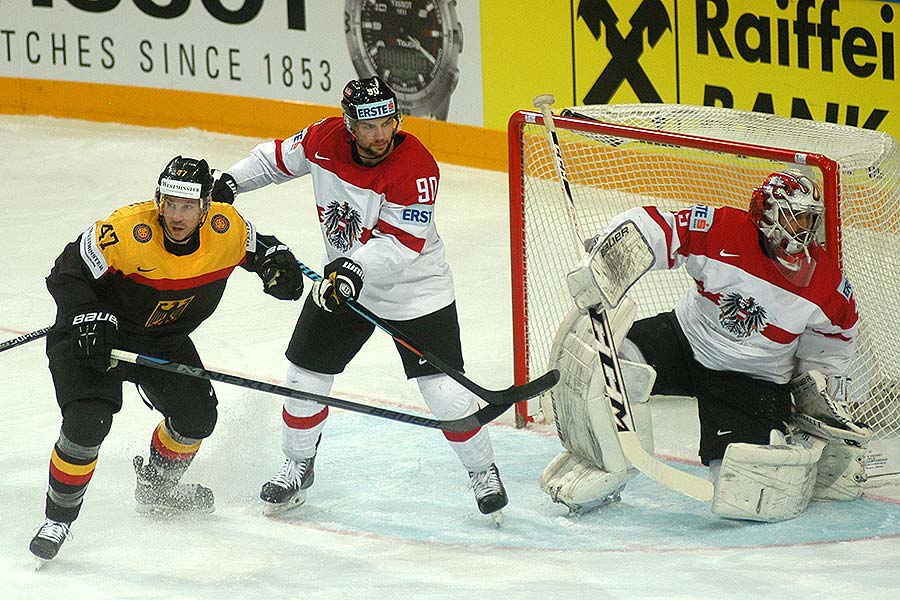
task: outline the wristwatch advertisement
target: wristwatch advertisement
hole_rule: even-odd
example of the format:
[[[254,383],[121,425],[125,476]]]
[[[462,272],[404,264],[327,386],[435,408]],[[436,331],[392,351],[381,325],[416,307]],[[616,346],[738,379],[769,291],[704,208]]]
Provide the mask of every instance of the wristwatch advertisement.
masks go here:
[[[401,110],[404,114],[447,121],[451,97],[459,78],[458,59],[463,47],[462,27],[457,18],[455,0],[345,0],[345,26],[347,42],[352,62],[359,77],[380,76],[397,95]]]

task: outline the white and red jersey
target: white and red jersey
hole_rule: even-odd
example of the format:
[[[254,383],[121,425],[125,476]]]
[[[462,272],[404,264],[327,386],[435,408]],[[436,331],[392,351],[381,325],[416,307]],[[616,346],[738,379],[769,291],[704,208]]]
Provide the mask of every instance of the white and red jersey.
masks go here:
[[[454,301],[454,289],[451,271],[445,260],[444,246],[434,223],[434,210],[440,175],[435,159],[418,139],[407,133],[397,133],[393,151],[380,163],[370,168],[353,161],[352,140],[341,117],[330,117],[309,126],[289,139],[266,142],[255,147],[248,156],[227,170],[235,179],[238,193],[250,191],[272,183],[280,183],[306,175],[311,175],[326,255],[323,264],[342,256],[349,256],[363,267],[365,275],[360,302],[383,318],[398,320],[417,318],[443,308]]]
[[[821,246],[815,245],[809,249],[816,262],[815,271],[808,287],[799,287],[787,281],[761,247],[758,231],[746,211],[728,207],[715,208],[699,205],[674,213],[647,206],[631,209],[611,220],[610,228],[631,219],[643,233],[653,250],[655,261],[652,269],[674,269],[683,265],[696,284],[675,306],[675,313],[699,363],[710,369],[745,373],[753,377],[778,383],[786,383],[792,376],[814,368],[828,375],[846,375],[855,348],[859,319],[850,284],[832,264]]]

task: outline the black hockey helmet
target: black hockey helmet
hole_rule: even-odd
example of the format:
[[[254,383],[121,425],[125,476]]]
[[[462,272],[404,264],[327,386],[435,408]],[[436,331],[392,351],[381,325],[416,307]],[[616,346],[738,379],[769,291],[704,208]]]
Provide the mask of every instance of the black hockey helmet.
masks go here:
[[[386,83],[378,76],[373,77],[349,81],[344,87],[341,105],[346,127],[351,133],[356,121],[389,117],[393,117],[399,125],[401,114],[396,95]]]
[[[210,169],[205,159],[196,159],[183,157],[179,155],[170,160],[163,171],[159,176],[156,194],[156,200],[158,206],[162,195],[181,198],[199,199],[201,210],[204,214],[208,210],[213,181]]]

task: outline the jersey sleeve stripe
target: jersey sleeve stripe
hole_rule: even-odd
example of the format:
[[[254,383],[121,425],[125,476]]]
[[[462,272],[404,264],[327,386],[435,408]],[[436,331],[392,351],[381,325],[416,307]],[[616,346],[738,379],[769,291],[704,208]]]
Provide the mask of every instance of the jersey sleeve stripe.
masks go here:
[[[381,233],[395,237],[402,245],[418,253],[421,253],[425,243],[424,239],[416,237],[408,232],[390,224],[383,220],[378,220],[377,228]]]
[[[283,140],[279,139],[274,139],[275,149],[275,154],[276,166],[284,173],[289,176],[294,176],[286,166],[283,157]]]
[[[644,209],[655,223],[658,225],[665,235],[666,245],[666,254],[668,262],[668,268],[673,269],[675,262],[671,254],[673,233],[671,227],[656,207],[650,206],[645,206]]]
[[[794,341],[799,335],[780,328],[770,323],[768,323],[761,333],[765,337],[777,343],[784,344],[788,344]]]

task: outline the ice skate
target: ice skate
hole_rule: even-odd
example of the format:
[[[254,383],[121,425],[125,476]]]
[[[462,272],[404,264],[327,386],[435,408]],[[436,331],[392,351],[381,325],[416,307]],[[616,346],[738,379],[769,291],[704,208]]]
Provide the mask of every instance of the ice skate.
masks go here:
[[[167,476],[165,472],[151,463],[144,466],[143,456],[135,456],[134,461],[134,466],[137,477],[137,485],[135,491],[135,499],[137,503],[137,512],[145,514],[154,514],[162,516],[169,516],[186,513],[212,513],[215,509],[213,490],[197,484],[182,484]]]
[[[266,504],[266,512],[272,514],[284,511],[300,505],[305,502],[307,489],[312,486],[314,479],[314,468],[315,456],[298,461],[287,458],[279,473],[263,485],[259,496]]]
[[[71,536],[69,523],[55,521],[50,519],[45,519],[38,527],[35,535],[31,541],[29,547],[30,550],[35,557],[35,570],[39,569],[45,564],[56,556],[64,541]]]
[[[494,463],[487,470],[478,472],[469,472],[470,480],[470,485],[474,492],[479,511],[483,514],[491,516],[498,527],[502,521],[501,509],[508,504],[508,497],[499,475],[499,471]]]

